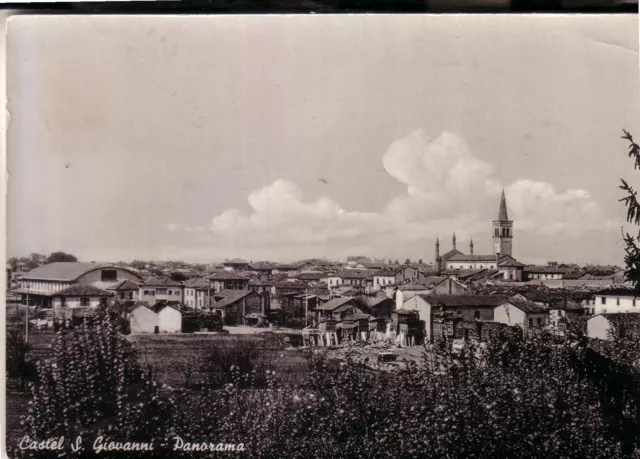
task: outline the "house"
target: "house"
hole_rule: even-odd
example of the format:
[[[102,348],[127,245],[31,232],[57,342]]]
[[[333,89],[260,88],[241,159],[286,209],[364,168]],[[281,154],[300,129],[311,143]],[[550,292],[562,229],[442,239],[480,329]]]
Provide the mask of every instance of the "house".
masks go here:
[[[215,291],[218,292],[225,290],[248,290],[250,278],[247,276],[238,273],[224,271],[220,272],[212,273],[209,278]]]
[[[498,270],[502,275],[503,279],[506,280],[523,281],[524,277],[524,269],[525,265],[517,261],[511,257],[505,256],[499,258],[498,266]]]
[[[219,312],[227,324],[245,324],[247,315],[253,314],[254,315],[258,314],[266,316],[269,312],[269,304],[267,304],[264,297],[255,291],[245,290],[224,290],[214,294],[216,301],[212,304],[212,309]]]
[[[360,313],[364,313],[364,311],[356,305],[357,301],[352,297],[338,297],[332,299],[321,305],[315,308],[316,316],[316,322],[319,322],[323,319],[331,319],[339,321],[348,316]]]
[[[369,270],[357,270],[353,269],[351,270],[345,270],[330,274],[327,277],[329,288],[337,287],[345,285],[351,286],[368,287],[366,286],[373,287],[373,278],[375,271]]]
[[[559,335],[564,335],[566,332],[569,324],[578,320],[578,318],[585,316],[587,311],[584,306],[570,299],[565,299],[564,301],[560,300],[560,301],[551,302],[548,308],[549,312],[549,327],[551,331]]]
[[[640,331],[640,315],[632,313],[603,313],[590,317],[587,321],[587,336],[592,339],[609,340],[615,337],[624,337],[630,335],[637,336]]]
[[[562,280],[566,274],[574,271],[574,269],[570,267],[564,267],[555,262],[549,262],[547,266],[539,266],[531,265],[523,267],[523,274],[524,280]]]
[[[616,313],[635,313],[640,312],[640,298],[637,298],[631,289],[619,288],[609,288],[597,292],[594,296],[594,303],[592,307],[592,312],[595,316],[597,314]]]
[[[422,282],[427,287],[428,294],[435,295],[450,295],[467,294],[467,286],[456,280],[449,277],[437,276],[430,276],[425,278]]]
[[[128,279],[125,279],[112,286],[106,288],[107,291],[112,291],[116,300],[125,301],[135,301],[138,297],[139,283],[132,281]]]
[[[485,321],[494,321],[494,309],[498,306],[507,302],[508,297],[503,295],[472,295],[468,294],[446,295],[418,294],[406,300],[401,309],[417,311],[421,321],[424,325],[424,333],[425,339],[430,339],[453,335],[455,331],[455,326],[458,321],[471,322],[480,320]]]
[[[154,310],[158,316],[158,322],[159,332],[164,333],[179,333],[182,329],[182,313],[177,309],[172,306],[164,304],[165,305],[155,305]]]
[[[273,263],[267,262],[257,262],[249,264],[249,270],[261,276],[272,276],[273,272],[277,267],[277,265]]]
[[[249,269],[250,263],[245,260],[238,258],[236,258],[231,260],[227,260],[222,263],[224,270],[229,271],[245,271]]]
[[[165,278],[150,277],[143,282],[139,288],[139,301],[145,302],[151,306],[152,306],[161,301],[170,304],[183,303],[184,299],[184,285],[180,282]]]
[[[58,319],[69,319],[72,317],[82,316],[90,309],[97,308],[100,304],[105,304],[113,295],[112,293],[98,288],[91,285],[73,285],[50,295],[50,298],[54,316]]]
[[[105,264],[74,262],[56,262],[41,266],[25,273],[18,281],[18,288],[12,292],[21,294],[22,302],[43,307],[52,307],[52,299],[55,294],[74,285],[92,285],[99,289],[104,290],[115,285],[124,280],[129,280],[137,283],[141,281],[141,276],[133,270],[113,264]]]
[[[540,329],[548,326],[549,316],[549,312],[546,307],[529,300],[520,294],[509,298],[507,302],[494,308],[494,321],[512,326],[520,325],[525,330]]]
[[[396,283],[396,269],[381,269],[373,273],[373,289],[380,289],[386,286],[391,285]]]
[[[209,308],[213,303],[213,296],[212,298],[213,289],[211,283],[205,279],[189,279],[184,284],[184,304],[188,307],[194,309],[200,309]]]
[[[131,333],[154,333],[159,332],[159,315],[145,304],[138,303],[129,310],[129,320]]]

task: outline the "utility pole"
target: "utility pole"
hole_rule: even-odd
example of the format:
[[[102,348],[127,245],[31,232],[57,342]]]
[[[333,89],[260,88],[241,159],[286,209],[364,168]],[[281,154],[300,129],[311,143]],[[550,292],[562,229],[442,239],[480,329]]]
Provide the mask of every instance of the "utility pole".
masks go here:
[[[26,302],[26,308],[25,335],[25,343],[28,343],[29,323],[29,297],[28,288],[30,287],[27,287]]]

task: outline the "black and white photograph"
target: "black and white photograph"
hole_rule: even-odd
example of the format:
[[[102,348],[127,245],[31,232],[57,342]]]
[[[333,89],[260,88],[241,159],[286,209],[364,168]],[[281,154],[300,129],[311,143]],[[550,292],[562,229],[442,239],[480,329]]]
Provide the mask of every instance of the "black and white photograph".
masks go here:
[[[636,14],[405,14],[156,16],[132,15],[24,15],[10,18],[6,34],[6,277],[4,295],[4,390],[3,447],[9,459],[90,458],[541,458],[640,458],[640,179],[639,28]]]

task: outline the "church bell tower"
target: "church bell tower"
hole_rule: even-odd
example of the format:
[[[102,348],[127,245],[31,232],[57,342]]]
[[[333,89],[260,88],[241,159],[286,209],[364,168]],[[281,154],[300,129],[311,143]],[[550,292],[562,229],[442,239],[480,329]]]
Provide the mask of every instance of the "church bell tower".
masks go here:
[[[513,221],[509,220],[507,210],[505,194],[503,188],[502,192],[499,210],[498,219],[493,221],[493,239],[494,255],[505,255],[512,256]]]

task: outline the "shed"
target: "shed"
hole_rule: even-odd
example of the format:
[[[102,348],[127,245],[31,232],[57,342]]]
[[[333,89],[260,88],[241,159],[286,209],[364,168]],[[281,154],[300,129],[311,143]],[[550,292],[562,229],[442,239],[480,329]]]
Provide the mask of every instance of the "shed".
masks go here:
[[[178,310],[171,306],[166,305],[159,308],[157,312],[159,323],[158,322],[160,332],[171,333],[181,332],[182,328],[182,313]]]
[[[130,312],[130,317],[129,317],[131,333],[154,333],[156,328],[159,327],[159,318],[158,314],[148,307],[146,305],[138,304]]]

